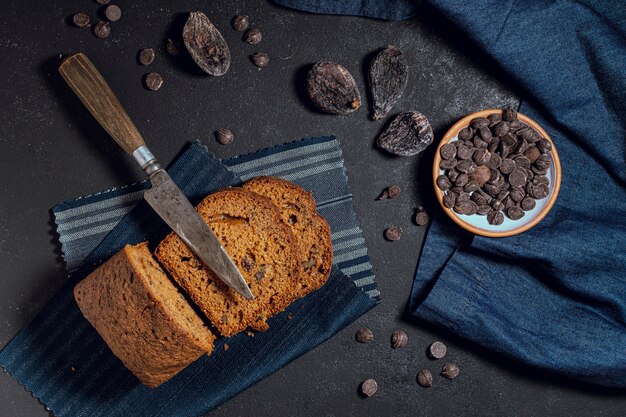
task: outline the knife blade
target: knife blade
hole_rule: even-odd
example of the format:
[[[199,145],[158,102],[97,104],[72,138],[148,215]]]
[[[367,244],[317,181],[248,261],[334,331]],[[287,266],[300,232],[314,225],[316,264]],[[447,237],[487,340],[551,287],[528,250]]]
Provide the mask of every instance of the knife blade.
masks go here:
[[[158,170],[150,176],[152,187],[144,193],[144,198],[157,213],[202,261],[206,265],[229,286],[248,299],[254,298],[245,280],[232,260],[211,230],[165,170]]]
[[[116,142],[129,154],[134,158],[151,180],[152,188],[145,192],[144,198],[166,223],[172,228],[207,267],[229,286],[248,299],[254,298],[243,276],[211,230],[175,183],[161,166],[146,145],[143,138],[109,86],[90,60],[82,52],[67,57],[59,66],[59,71],[65,80],[87,109]]]

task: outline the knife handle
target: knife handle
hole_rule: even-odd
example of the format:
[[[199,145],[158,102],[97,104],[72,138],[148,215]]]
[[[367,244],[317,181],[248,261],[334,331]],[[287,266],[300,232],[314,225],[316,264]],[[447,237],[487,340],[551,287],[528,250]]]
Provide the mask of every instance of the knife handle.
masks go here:
[[[100,73],[84,53],[77,53],[65,59],[60,66],[59,71],[62,76],[70,87],[93,116],[117,143],[121,147],[128,153],[132,155],[134,151],[145,145],[144,140],[134,124],[125,111],[109,86]]]

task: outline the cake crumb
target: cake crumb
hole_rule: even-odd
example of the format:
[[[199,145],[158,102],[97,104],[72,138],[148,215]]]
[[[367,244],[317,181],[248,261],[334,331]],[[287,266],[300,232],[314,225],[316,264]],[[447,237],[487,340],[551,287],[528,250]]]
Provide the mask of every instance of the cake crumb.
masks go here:
[[[227,351],[229,348],[228,344],[225,344],[223,345],[224,351]]]
[[[291,320],[293,316],[292,315],[290,312],[288,315],[288,320]]]
[[[249,337],[254,337],[254,335],[255,335],[253,331],[249,330],[247,330],[246,333]]]
[[[70,368],[72,372],[76,372],[76,370],[73,366]]]

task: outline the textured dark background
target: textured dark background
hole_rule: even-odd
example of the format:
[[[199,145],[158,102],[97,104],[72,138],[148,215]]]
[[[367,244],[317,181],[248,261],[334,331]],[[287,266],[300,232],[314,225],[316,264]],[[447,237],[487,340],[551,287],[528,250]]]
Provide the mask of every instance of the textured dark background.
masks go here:
[[[112,35],[105,41],[95,38],[88,29],[72,28],[67,19],[75,12],[86,11],[94,17],[102,12],[95,1],[81,0],[36,2],[13,0],[0,5],[1,90],[0,163],[0,346],[4,346],[46,303],[67,278],[55,243],[49,210],[57,202],[140,180],[143,176],[82,107],[57,74],[60,55],[84,50],[105,76],[161,162],[169,162],[188,140],[199,139],[222,158],[309,136],[335,134],[341,141],[358,213],[384,300],[377,308],[324,344],[212,412],[210,416],[285,415],[312,416],[448,416],[452,415],[501,416],[624,416],[626,399],[622,393],[561,380],[496,356],[421,324],[408,324],[402,318],[425,231],[411,222],[415,206],[422,202],[433,211],[429,170],[432,150],[414,158],[392,158],[375,149],[372,142],[385,123],[368,120],[369,98],[358,112],[343,117],[319,114],[305,98],[303,84],[309,65],[321,59],[338,61],[351,71],[365,94],[364,69],[375,51],[392,43],[406,51],[411,71],[408,90],[393,112],[418,110],[428,115],[438,138],[458,117],[480,109],[519,102],[509,82],[492,61],[476,53],[471,44],[426,8],[417,19],[403,22],[386,22],[360,18],[310,15],[286,10],[261,1],[118,1],[125,15],[112,26]],[[163,40],[180,33],[185,11],[204,10],[228,40],[234,62],[225,77],[213,78],[201,75],[183,56],[175,59],[165,54]],[[0,373],[0,417],[48,416],[44,407],[5,373]],[[451,382],[436,375],[432,389],[421,388],[414,382],[418,369],[427,367],[437,374],[442,364],[426,358],[426,347],[437,338],[449,344],[449,359],[459,362],[461,375]],[[228,23],[237,12],[247,12],[265,36],[258,46],[246,45]],[[166,81],[158,93],[143,89],[142,75],[158,70]],[[389,348],[389,336],[396,327],[409,332],[409,346],[399,350]],[[371,376],[379,382],[379,393],[364,400],[358,394],[358,383]],[[216,144],[212,131],[227,126],[236,134],[235,144],[226,147]],[[382,202],[373,201],[385,186],[399,184],[404,191],[400,199]],[[137,64],[137,51],[144,47],[158,48],[156,63],[147,68]],[[270,67],[259,71],[248,61],[248,55],[259,50],[270,53]],[[365,346],[354,342],[354,333],[360,326],[370,326],[377,338]],[[400,242],[386,242],[381,232],[389,225],[402,226],[405,232]]]

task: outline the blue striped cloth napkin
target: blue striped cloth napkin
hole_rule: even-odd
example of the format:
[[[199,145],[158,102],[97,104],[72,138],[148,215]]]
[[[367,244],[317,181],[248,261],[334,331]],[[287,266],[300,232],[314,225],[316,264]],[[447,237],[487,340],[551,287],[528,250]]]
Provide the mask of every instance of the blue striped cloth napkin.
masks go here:
[[[127,371],[81,314],[73,299],[72,290],[74,285],[127,243],[137,243],[146,239],[155,244],[170,231],[142,199],[142,191],[150,185],[145,182],[92,195],[60,204],[53,209],[68,271],[72,274],[69,282],[31,323],[22,330],[0,353],[0,364],[58,417],[95,416],[197,416],[202,415],[326,340],[377,304],[379,296],[361,230],[352,207],[352,198],[338,142],[334,137],[319,137],[291,143],[219,162],[202,144],[192,143],[175,161],[168,172],[194,204],[208,193],[258,175],[275,175],[295,182],[314,193],[320,213],[330,222],[335,256],[331,277],[321,289],[294,303],[284,312],[269,320],[270,329],[253,337],[242,334],[217,341],[213,355],[201,358],[168,382],[155,389],[146,388]],[[228,352],[223,349],[225,341],[229,346]]]

